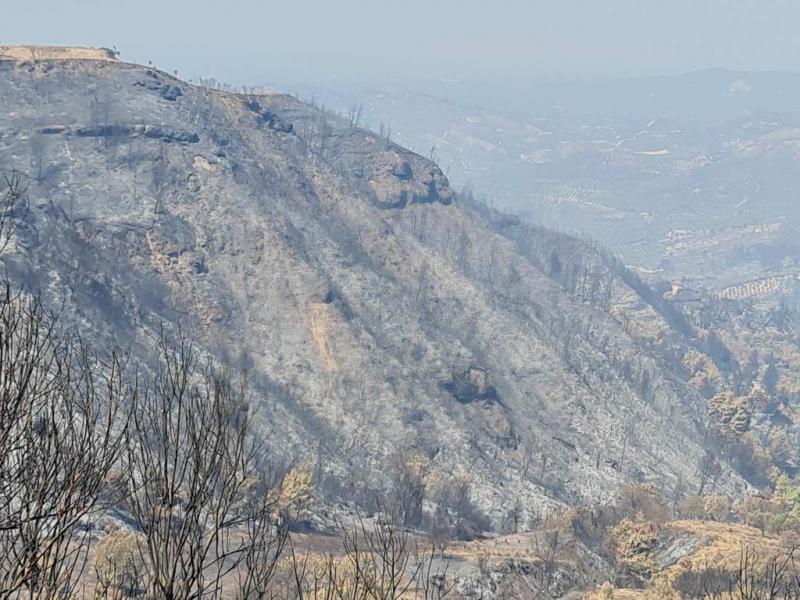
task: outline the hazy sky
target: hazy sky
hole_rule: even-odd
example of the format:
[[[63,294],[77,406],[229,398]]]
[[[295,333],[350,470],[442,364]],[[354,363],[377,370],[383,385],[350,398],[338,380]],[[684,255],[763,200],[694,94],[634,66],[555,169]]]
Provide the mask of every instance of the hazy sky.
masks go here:
[[[128,61],[154,61],[159,68],[178,69],[185,76],[206,75],[234,83],[256,83],[290,74],[299,81],[324,75],[402,78],[411,76],[485,79],[520,74],[534,78],[562,78],[671,73],[713,67],[800,71],[800,0],[286,0],[279,2],[271,0],[1,0],[0,43],[25,42],[117,46]]]

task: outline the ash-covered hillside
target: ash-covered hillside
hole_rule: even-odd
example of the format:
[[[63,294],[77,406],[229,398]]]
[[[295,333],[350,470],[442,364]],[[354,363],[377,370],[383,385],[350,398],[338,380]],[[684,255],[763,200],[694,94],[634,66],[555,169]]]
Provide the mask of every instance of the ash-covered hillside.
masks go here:
[[[719,305],[648,285],[592,245],[505,217],[453,192],[437,165],[372,132],[285,95],[238,95],[197,87],[150,68],[120,62],[7,54],[0,66],[0,169],[24,173],[28,200],[14,212],[16,231],[1,260],[13,281],[35,291],[59,314],[61,325],[101,348],[121,348],[146,365],[162,332],[186,331],[209,353],[249,373],[266,460],[310,467],[318,508],[349,502],[366,505],[382,495],[401,499],[409,524],[418,525],[430,514],[453,519],[458,490],[466,490],[477,529],[497,528],[515,504],[531,519],[555,507],[609,500],[624,482],[647,482],[665,496],[715,491],[736,496],[758,481],[763,456],[752,450],[776,429],[792,436],[796,348],[791,319],[745,326],[734,315],[738,305]],[[726,395],[748,418],[734,432],[728,405],[716,412],[712,400]],[[751,342],[764,324],[775,329],[775,337]],[[771,344],[779,338],[788,358],[778,359]],[[791,469],[798,463],[792,454],[780,468]]]

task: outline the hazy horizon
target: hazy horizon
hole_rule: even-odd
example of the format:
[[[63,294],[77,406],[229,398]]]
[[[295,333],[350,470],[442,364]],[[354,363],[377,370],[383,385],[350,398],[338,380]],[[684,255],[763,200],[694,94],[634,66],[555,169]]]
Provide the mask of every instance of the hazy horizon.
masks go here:
[[[360,0],[345,0],[335,3],[310,1],[281,4],[236,0],[225,5],[207,2],[103,2],[99,0],[40,1],[5,7],[5,19],[0,28],[0,44],[31,43],[118,47],[124,60],[153,63],[166,70],[178,70],[183,77],[210,76],[236,85],[291,78],[297,81],[437,79],[488,81],[512,77],[533,80],[584,80],[677,74],[715,68],[752,71],[800,71],[800,42],[793,27],[800,21],[800,5],[790,0],[778,0],[767,5],[747,0],[680,0],[668,3],[616,0],[605,3],[577,0],[555,3],[508,1],[500,8],[475,1],[442,0],[433,4],[415,0],[389,7]]]

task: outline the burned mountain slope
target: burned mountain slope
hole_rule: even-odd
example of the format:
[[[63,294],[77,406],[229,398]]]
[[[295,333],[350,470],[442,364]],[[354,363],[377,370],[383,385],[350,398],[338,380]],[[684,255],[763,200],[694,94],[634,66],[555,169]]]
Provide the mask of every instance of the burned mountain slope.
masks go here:
[[[368,500],[377,491],[399,497],[398,485],[415,485],[416,517],[446,504],[451,487],[466,484],[471,502],[498,524],[516,500],[533,518],[555,506],[609,499],[623,482],[649,482],[666,493],[680,480],[695,490],[705,485],[707,401],[680,373],[664,367],[664,356],[626,323],[625,310],[650,306],[619,274],[583,285],[594,290],[595,302],[574,292],[557,249],[571,240],[536,227],[509,236],[503,224],[456,196],[437,165],[341,118],[285,95],[238,95],[197,87],[143,66],[87,60],[0,61],[0,165],[26,174],[28,209],[18,211],[16,232],[2,260],[16,282],[41,291],[45,301],[61,312],[63,324],[100,346],[120,345],[145,364],[162,329],[188,331],[208,352],[250,372],[262,435],[273,458],[312,468],[319,505]],[[720,490],[738,494],[748,483],[722,460],[713,484]],[[653,310],[653,326],[671,329],[663,314]],[[676,340],[676,352],[688,352],[688,343]]]

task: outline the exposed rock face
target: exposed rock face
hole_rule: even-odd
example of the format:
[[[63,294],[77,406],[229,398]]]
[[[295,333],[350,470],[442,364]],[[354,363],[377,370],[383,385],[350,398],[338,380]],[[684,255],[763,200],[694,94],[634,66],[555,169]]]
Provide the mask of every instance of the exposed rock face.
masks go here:
[[[486,370],[475,366],[471,366],[464,372],[456,375],[451,382],[446,383],[446,387],[455,397],[459,402],[466,403],[482,400],[493,401],[497,399],[497,395],[495,387],[489,383],[489,375]]]
[[[178,85],[164,82],[156,71],[151,70],[147,72],[147,77],[134,83],[158,94],[164,99],[168,101],[174,101],[182,95],[182,91]]]
[[[14,280],[42,291],[47,302],[61,308],[65,325],[102,345],[122,345],[146,363],[161,327],[189,329],[208,352],[249,369],[263,434],[273,458],[315,463],[320,487],[333,478],[352,494],[385,486],[398,456],[419,456],[428,475],[468,478],[473,502],[498,523],[512,500],[520,500],[528,516],[565,503],[610,499],[622,481],[651,481],[668,490],[679,477],[696,487],[707,420],[704,398],[668,368],[650,341],[639,340],[621,317],[568,291],[549,272],[550,251],[573,241],[533,227],[522,236],[519,221],[494,219],[457,201],[436,164],[285,95],[246,97],[205,90],[134,65],[67,60],[33,65],[0,61],[0,166],[30,173],[30,210],[19,217],[17,233],[2,260]],[[646,310],[665,347],[679,354],[688,342],[623,280],[608,270],[607,300]],[[734,493],[746,484],[726,466],[716,485]]]
[[[378,205],[383,208],[402,208],[410,204],[433,203],[450,204],[453,199],[453,194],[446,179],[439,168],[417,156],[405,156],[391,148],[378,153],[367,162],[367,171],[364,175],[374,193]]]
[[[670,289],[663,294],[664,299],[676,303],[699,302],[703,300],[702,295],[699,291],[673,284]]]

